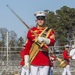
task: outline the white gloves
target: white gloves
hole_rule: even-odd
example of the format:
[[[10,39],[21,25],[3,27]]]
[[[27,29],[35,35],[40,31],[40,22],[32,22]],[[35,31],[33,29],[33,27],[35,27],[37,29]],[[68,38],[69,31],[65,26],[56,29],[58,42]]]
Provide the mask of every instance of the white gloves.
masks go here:
[[[52,57],[50,57],[50,60],[54,60],[54,58]]]
[[[24,67],[27,68],[29,68],[29,55],[25,55],[24,58],[25,62],[24,60],[25,64]]]
[[[50,42],[50,39],[42,37],[38,37],[37,40],[39,43],[44,42],[47,44],[51,43]]]
[[[50,44],[50,39],[46,38],[43,38],[43,40],[46,44]]]
[[[38,37],[37,40],[39,43],[43,42],[43,37]]]

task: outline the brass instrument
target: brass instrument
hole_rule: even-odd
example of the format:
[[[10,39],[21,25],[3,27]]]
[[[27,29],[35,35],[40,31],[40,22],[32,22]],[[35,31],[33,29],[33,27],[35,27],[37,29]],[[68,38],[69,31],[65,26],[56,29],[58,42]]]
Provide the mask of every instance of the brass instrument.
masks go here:
[[[66,66],[67,65],[65,60],[63,60],[55,55],[57,60],[58,60],[59,64],[60,69],[61,68],[65,68]],[[53,50],[52,52],[51,48],[48,48],[51,54],[53,54]]]
[[[75,60],[75,48],[70,51],[70,56],[72,56],[72,59]]]
[[[35,57],[38,53],[39,52],[39,48],[41,48],[44,44],[44,42],[40,43],[36,40],[35,41],[32,46],[30,52],[30,64],[32,62]],[[43,32],[44,33],[47,28],[48,27],[46,27],[39,36],[42,36]],[[49,34],[48,33],[45,37],[47,38]],[[47,32],[49,32],[53,29],[51,29]]]
[[[61,59],[61,58],[58,57],[56,58],[59,62],[59,67],[61,68],[65,68],[66,66],[66,61]]]

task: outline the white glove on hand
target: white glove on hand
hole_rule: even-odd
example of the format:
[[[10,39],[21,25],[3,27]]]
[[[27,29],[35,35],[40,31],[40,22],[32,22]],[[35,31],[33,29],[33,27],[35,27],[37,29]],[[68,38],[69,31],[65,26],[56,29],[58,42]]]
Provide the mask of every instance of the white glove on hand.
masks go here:
[[[43,41],[47,44],[50,44],[50,39],[46,38],[43,37]]]
[[[52,57],[50,57],[50,60],[54,60],[54,58]]]
[[[25,55],[24,58],[25,62],[24,60],[25,64],[24,67],[27,68],[29,68],[29,55]]]
[[[40,44],[43,40],[43,37],[38,37],[37,40]]]
[[[29,63],[25,63],[24,67],[27,68],[29,68],[29,66],[30,68]]]

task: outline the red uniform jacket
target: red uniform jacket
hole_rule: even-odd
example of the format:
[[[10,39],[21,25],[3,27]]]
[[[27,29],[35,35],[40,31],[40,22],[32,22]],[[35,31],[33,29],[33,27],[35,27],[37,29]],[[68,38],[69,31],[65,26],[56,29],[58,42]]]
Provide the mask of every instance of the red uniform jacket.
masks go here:
[[[38,53],[33,60],[31,64],[31,65],[40,66],[49,66],[49,60],[48,51],[44,51],[41,49],[40,48]],[[26,55],[29,55],[30,51],[30,49],[35,40],[35,35],[34,35],[32,31],[31,33],[31,30],[35,32],[36,34],[40,34],[45,28],[39,29],[36,27],[32,27],[34,28],[30,28],[32,29],[28,31],[27,37],[29,41],[28,43],[30,43],[26,45],[29,47],[26,47]],[[48,37],[50,40],[51,41],[49,45],[47,46],[53,46],[55,42],[55,37],[54,39],[55,34],[54,30],[51,30],[51,31]],[[47,47],[45,45],[41,48],[43,48],[47,49]],[[46,33],[47,35],[47,32]]]
[[[29,52],[27,51],[29,51],[31,47],[30,42],[28,39],[26,42],[25,49],[22,49],[20,53],[21,59],[22,57],[20,64],[22,66],[26,65],[25,64],[24,56],[27,54],[29,55]],[[27,50],[26,51],[26,49],[27,49]]]
[[[20,64],[22,67],[24,65],[24,61],[25,49],[22,49],[20,53],[21,59],[22,57]]]
[[[69,62],[70,57],[71,58],[68,53],[68,51],[64,50],[64,52],[62,54],[65,61],[66,59],[66,63],[68,66]]]

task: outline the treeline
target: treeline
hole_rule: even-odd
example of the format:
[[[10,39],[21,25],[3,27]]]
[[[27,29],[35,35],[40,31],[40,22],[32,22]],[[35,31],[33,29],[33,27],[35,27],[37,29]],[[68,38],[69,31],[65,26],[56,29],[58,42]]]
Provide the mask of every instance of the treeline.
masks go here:
[[[51,11],[47,10],[44,11],[50,12],[49,13],[46,19],[46,24],[49,28],[53,28],[55,30],[56,36],[56,44],[59,46],[64,46],[66,44],[70,44],[72,39],[73,41],[75,38],[75,8],[72,8],[65,6],[61,7],[60,9],[56,10],[56,12]]]
[[[16,49],[16,51],[21,50],[21,49],[25,43],[25,41],[23,37],[20,37],[18,38],[16,33],[13,31],[9,31],[5,28],[0,28],[0,50],[6,50],[7,44],[8,43],[8,47],[9,47],[11,51],[15,51]],[[8,31],[8,36],[7,34]],[[8,38],[8,41],[7,40]]]

